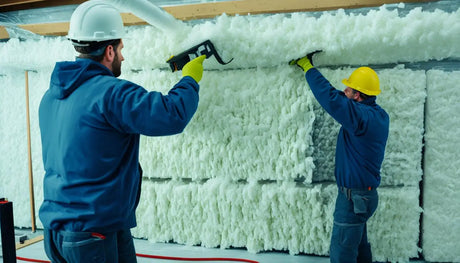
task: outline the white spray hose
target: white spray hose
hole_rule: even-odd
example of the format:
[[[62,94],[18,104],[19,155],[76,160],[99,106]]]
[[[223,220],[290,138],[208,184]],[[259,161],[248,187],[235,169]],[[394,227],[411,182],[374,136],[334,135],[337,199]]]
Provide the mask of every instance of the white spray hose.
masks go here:
[[[181,32],[185,29],[186,25],[182,21],[178,20],[170,14],[165,11],[147,0],[106,0],[115,6],[123,12],[129,12],[142,19],[151,25],[165,32]]]

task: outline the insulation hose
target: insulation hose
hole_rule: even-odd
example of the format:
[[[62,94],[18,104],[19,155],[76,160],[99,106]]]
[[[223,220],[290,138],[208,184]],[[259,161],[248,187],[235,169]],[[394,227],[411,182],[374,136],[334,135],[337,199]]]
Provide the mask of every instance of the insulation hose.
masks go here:
[[[236,258],[194,258],[180,257],[160,256],[156,255],[140,254],[136,254],[137,258],[138,257],[168,260],[174,260],[179,261],[177,260],[186,261],[231,261],[240,262],[255,263],[259,263],[258,261]],[[48,263],[52,261],[34,259],[21,257],[19,257],[19,256],[15,258],[18,260],[29,262]]]
[[[106,0],[106,2],[111,4],[122,10],[120,11],[129,12],[140,18],[144,20],[151,25],[161,30],[166,33],[174,32],[178,33],[186,29],[186,25],[181,21],[177,19],[173,16],[154,4],[147,0]]]

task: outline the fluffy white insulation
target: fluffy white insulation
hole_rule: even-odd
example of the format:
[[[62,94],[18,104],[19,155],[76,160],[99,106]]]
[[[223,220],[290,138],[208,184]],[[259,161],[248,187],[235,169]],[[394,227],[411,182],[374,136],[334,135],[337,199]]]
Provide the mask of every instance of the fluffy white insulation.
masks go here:
[[[164,242],[172,240],[189,245],[202,245],[208,247],[245,247],[252,252],[268,250],[287,250],[292,254],[303,252],[328,255],[332,223],[332,217],[337,189],[335,185],[327,184],[305,185],[299,186],[292,182],[260,184],[256,183],[235,183],[221,178],[208,180],[204,183],[186,183],[178,181],[158,182],[144,182],[142,191],[149,202],[141,202],[137,215],[143,219],[133,233],[137,236]],[[418,249],[416,241],[419,234],[419,218],[421,210],[417,205],[419,192],[418,187],[407,187],[405,188],[382,188],[380,192],[380,205],[375,215],[369,222],[369,238],[373,245],[374,259],[380,261],[406,261],[410,255],[417,256]]]
[[[26,97],[25,96],[25,71],[12,71],[7,74],[0,77],[0,137],[1,141],[0,146],[0,178],[0,196],[6,197],[13,202],[14,208],[14,222],[17,227],[31,227],[31,216],[29,186],[29,170],[27,138]],[[43,195],[42,182],[44,174],[44,170],[42,161],[41,144],[38,122],[38,108],[41,98],[48,87],[51,71],[44,70],[39,73],[28,72],[29,87],[30,124],[31,128],[32,169],[34,182],[35,204],[38,209],[43,199]]]
[[[433,70],[427,73],[428,89],[426,125],[424,167],[425,171],[423,201],[424,206],[423,223],[423,250],[427,261],[460,262],[460,201],[459,181],[460,175],[460,163],[458,151],[460,147],[460,136],[459,121],[460,103],[458,99],[460,95],[459,85],[460,81],[460,71],[448,72]]]
[[[312,147],[311,132],[314,118],[311,92],[305,88],[305,81],[302,74],[285,65],[273,68],[264,68],[240,70],[212,71],[206,72],[201,84],[199,109],[184,133],[171,137],[143,137],[142,157],[141,161],[148,177],[161,178],[190,178],[194,180],[213,178],[222,178],[235,180],[292,180],[299,176],[307,178],[308,182],[312,182],[313,161],[308,149]],[[150,87],[154,90],[167,91],[176,82],[179,76],[166,71],[157,70],[125,75],[126,77]],[[155,81],[159,76],[163,81]]]
[[[171,56],[210,38],[225,61],[234,58],[230,64],[221,67],[212,57],[204,62],[205,71],[200,86],[200,104],[197,112],[183,134],[166,137],[141,137],[140,156],[145,175],[138,212],[138,227],[133,230],[134,235],[156,242],[173,242],[210,247],[246,247],[249,251],[284,250],[292,254],[309,253],[320,255],[328,255],[336,190],[333,177],[335,142],[339,126],[323,111],[314,98],[300,69],[286,65],[291,60],[317,49],[325,50],[313,61],[334,86],[342,89],[341,79],[348,77],[357,65],[388,64],[376,68],[383,91],[377,101],[391,115],[390,134],[383,165],[379,208],[369,223],[369,238],[372,242],[375,260],[405,262],[422,251],[427,259],[434,261],[459,261],[459,200],[458,128],[458,72],[416,70],[397,64],[460,58],[460,9],[450,12],[438,10],[431,12],[416,8],[404,15],[383,6],[363,14],[348,14],[342,10],[325,12],[321,16],[305,13],[231,17],[223,15],[214,19],[189,23],[187,32],[166,33],[150,26],[131,27],[125,40],[123,77],[147,88],[165,93],[180,79],[180,73],[171,73],[165,61]],[[0,181],[4,195],[14,202],[15,225],[19,227],[30,227],[24,69],[36,70],[29,73],[32,149],[36,207],[41,204],[43,171],[37,113],[39,101],[49,84],[49,76],[56,61],[74,59],[74,51],[65,38],[44,38],[40,40],[19,41],[15,38],[0,44],[0,139]],[[423,226],[420,226],[419,181],[424,180]],[[420,228],[423,232],[423,246],[418,248]],[[421,155],[426,122],[425,156]],[[427,99],[427,116],[423,110]],[[421,167],[423,157],[425,173]]]

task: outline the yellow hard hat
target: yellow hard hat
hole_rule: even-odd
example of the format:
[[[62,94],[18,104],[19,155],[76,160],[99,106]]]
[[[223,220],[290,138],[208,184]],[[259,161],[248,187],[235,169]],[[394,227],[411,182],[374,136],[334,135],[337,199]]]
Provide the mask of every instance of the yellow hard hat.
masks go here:
[[[352,73],[348,79],[343,79],[342,82],[346,86],[356,90],[370,96],[375,96],[381,93],[379,86],[379,80],[378,76],[374,70],[368,67],[361,67],[352,72]]]

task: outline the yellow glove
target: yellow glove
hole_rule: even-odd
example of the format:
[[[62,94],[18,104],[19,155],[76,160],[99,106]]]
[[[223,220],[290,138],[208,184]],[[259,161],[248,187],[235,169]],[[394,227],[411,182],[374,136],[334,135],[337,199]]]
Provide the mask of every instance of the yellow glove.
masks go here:
[[[306,56],[305,57],[299,58],[300,59],[290,61],[289,65],[296,65],[303,69],[304,72],[306,72],[310,69],[314,67],[313,66],[311,63],[310,59]]]
[[[316,50],[316,51],[309,53],[305,56],[301,58],[294,60],[290,61],[289,64],[290,65],[296,65],[303,69],[304,72],[306,72],[310,69],[314,67],[312,62],[313,56],[314,54],[323,52],[321,51],[323,50]]]
[[[206,57],[206,55],[202,55],[192,60],[183,66],[182,71],[182,75],[183,77],[188,76],[192,77],[196,82],[199,82],[202,78],[203,70],[203,66],[202,64]]]

